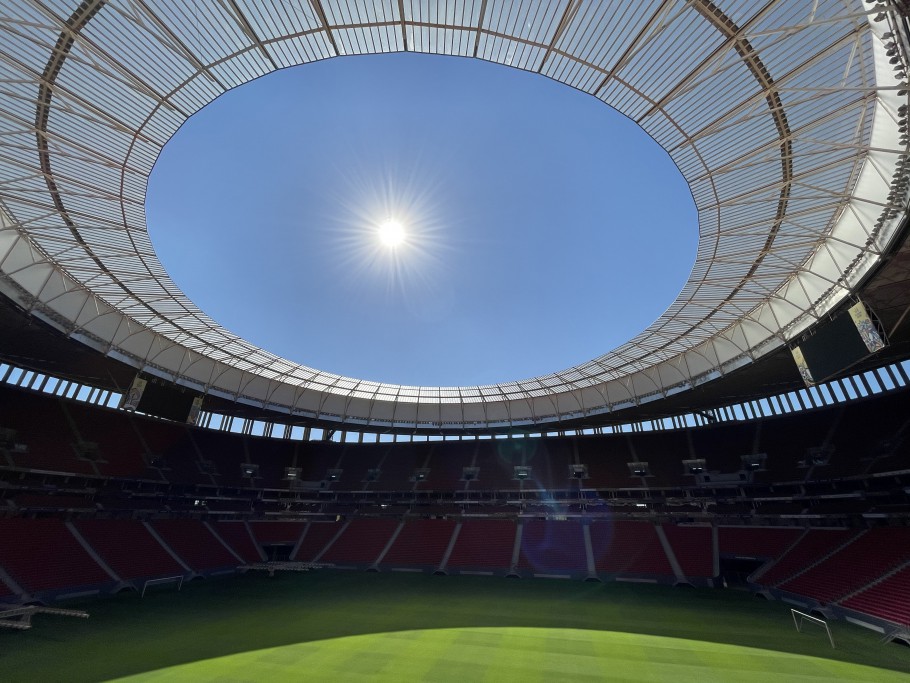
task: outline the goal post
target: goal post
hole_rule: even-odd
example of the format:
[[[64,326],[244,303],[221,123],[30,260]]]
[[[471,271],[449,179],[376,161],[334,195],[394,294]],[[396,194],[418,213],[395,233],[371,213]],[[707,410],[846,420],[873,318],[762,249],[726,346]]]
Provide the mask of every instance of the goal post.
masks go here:
[[[791,614],[797,631],[802,633],[802,625],[807,621],[812,624],[820,626],[824,628],[832,648],[835,648],[835,643],[831,632],[827,622],[823,619],[815,617],[795,609],[791,609]]]
[[[141,597],[144,597],[147,589],[151,586],[160,585],[170,583],[176,583],[178,592],[181,590],[184,577],[183,575],[179,575],[175,576],[167,577],[145,580],[141,593]]]

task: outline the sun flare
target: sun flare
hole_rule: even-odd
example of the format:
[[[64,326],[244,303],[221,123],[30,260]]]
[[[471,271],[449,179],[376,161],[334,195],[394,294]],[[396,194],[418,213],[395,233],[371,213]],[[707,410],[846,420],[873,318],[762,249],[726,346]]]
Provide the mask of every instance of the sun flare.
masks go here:
[[[397,220],[390,218],[385,221],[379,226],[378,233],[380,241],[385,245],[393,248],[402,245],[406,238],[406,233],[402,224]]]

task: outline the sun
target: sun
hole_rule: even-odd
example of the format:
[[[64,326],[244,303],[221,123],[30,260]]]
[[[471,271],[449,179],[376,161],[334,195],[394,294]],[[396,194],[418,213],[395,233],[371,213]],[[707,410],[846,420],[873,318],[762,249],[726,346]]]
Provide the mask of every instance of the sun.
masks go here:
[[[402,224],[393,218],[389,218],[380,224],[378,230],[378,235],[381,242],[386,246],[392,248],[398,247],[404,243],[406,238],[406,233]]]

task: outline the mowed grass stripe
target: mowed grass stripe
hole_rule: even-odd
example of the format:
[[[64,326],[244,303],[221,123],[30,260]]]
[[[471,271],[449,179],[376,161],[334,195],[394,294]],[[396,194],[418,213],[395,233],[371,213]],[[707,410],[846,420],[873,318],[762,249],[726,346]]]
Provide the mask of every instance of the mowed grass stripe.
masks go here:
[[[320,642],[346,636],[458,628],[523,627],[625,632],[745,646],[860,663],[910,673],[910,650],[880,643],[878,634],[840,622],[830,624],[839,648],[831,650],[823,631],[795,633],[787,604],[762,601],[740,591],[675,589],[666,586],[471,577],[324,571],[270,578],[261,573],[226,579],[190,582],[178,594],[172,586],[159,589],[141,599],[134,593],[64,604],[91,612],[88,621],[39,616],[30,632],[0,632],[0,678],[4,682],[98,681],[233,654],[304,643],[321,648]],[[464,670],[466,679],[487,676],[488,662],[463,658],[453,642],[451,654],[439,652]],[[414,678],[431,680],[443,664],[426,657],[412,656]],[[711,649],[703,647],[686,658],[686,649],[665,655],[698,665],[715,666]],[[323,658],[328,671],[343,671],[346,654],[328,647]],[[549,649],[527,643],[514,645],[529,662]],[[584,656],[586,644],[560,638],[569,655]],[[753,666],[743,661],[733,673],[746,675]],[[651,661],[660,664],[663,650],[651,654]],[[421,641],[407,640],[419,655]],[[361,660],[354,660],[351,668],[361,668]],[[630,641],[629,648],[643,647]]]
[[[906,675],[850,663],[743,647],[636,634],[555,629],[518,628],[436,630],[356,636],[237,654],[118,679],[118,683],[149,683],[157,681],[215,682],[256,680],[351,681],[432,681],[441,683],[471,681],[539,683],[563,680],[577,682],[610,680],[663,683],[762,682],[773,679],[795,683],[818,683],[829,681],[906,681]]]

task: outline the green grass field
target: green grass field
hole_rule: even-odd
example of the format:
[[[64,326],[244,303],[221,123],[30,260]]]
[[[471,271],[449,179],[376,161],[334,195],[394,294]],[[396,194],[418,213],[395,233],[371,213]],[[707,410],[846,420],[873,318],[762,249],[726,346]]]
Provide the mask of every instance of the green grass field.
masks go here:
[[[842,623],[831,623],[838,649],[832,651],[823,631],[796,633],[786,604],[765,602],[738,591],[677,589],[662,586],[395,574],[370,574],[326,571],[270,577],[258,574],[230,579],[192,582],[180,592],[162,587],[143,599],[131,594],[67,604],[91,612],[89,620],[38,615],[30,632],[0,632],[0,681],[97,681],[126,677],[130,680],[204,681],[302,680],[453,681],[769,681],[906,681],[910,672],[910,649],[880,642],[874,633]]]

